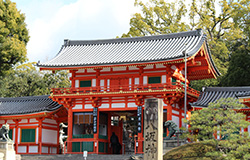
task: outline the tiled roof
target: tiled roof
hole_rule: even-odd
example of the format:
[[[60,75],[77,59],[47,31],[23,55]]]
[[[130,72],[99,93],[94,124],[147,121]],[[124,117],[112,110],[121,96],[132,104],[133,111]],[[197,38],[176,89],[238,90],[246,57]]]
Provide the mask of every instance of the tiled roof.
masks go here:
[[[8,115],[27,114],[40,112],[53,111],[61,107],[63,105],[60,105],[56,102],[49,98],[49,95],[44,95],[42,96],[32,96],[26,97],[8,98],[0,98],[0,115]]]
[[[237,98],[237,95],[242,94],[250,93],[250,87],[208,87],[204,88],[202,92],[201,92],[199,97],[197,101],[189,104],[193,107],[207,107],[210,102],[214,102],[219,99],[222,98]]]
[[[235,96],[239,97],[250,97],[250,91],[246,92],[240,93]]]
[[[43,63],[38,62],[38,67],[68,67],[87,66],[106,65],[127,64],[134,63],[151,62],[173,60],[177,59],[184,58],[183,52],[186,48],[186,52],[189,57],[193,55],[198,52],[204,42],[206,42],[206,35],[200,30],[193,31],[189,31],[185,32],[175,33],[164,35],[150,36],[140,37],[126,38],[122,38],[103,40],[79,41],[65,40],[64,44],[58,54],[51,60],[47,62]]]

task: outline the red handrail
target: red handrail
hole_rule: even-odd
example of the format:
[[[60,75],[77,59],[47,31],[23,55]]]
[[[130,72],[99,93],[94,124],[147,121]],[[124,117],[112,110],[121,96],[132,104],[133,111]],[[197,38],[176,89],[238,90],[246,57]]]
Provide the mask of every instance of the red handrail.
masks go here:
[[[127,92],[132,91],[136,92],[141,91],[149,91],[162,90],[179,89],[183,91],[185,90],[185,86],[182,84],[178,82],[174,82],[176,83],[165,83],[157,84],[137,85],[117,85],[105,87],[104,86],[90,87],[81,87],[77,88],[73,87],[69,88],[52,88],[53,96],[65,94],[66,95],[76,94],[93,93],[93,94],[98,93],[120,92]],[[193,94],[197,96],[199,96],[199,91],[197,91],[194,89],[190,87],[187,87],[187,92]]]

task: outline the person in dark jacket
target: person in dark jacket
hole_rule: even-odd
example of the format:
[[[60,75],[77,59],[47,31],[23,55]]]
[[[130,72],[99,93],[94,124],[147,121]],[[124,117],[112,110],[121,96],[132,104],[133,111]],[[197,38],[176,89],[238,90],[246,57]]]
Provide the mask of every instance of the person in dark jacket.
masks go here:
[[[121,146],[119,142],[118,136],[113,132],[111,137],[110,138],[111,145],[112,149],[112,153],[115,154],[119,154],[120,152]]]

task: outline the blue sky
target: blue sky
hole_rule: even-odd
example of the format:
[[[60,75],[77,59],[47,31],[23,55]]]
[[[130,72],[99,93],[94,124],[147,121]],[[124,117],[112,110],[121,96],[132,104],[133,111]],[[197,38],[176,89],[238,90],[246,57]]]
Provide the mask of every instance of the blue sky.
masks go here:
[[[63,43],[64,39],[81,40],[104,39],[114,38],[128,32],[129,30],[129,21],[133,14],[139,11],[139,9],[134,7],[134,0],[11,0],[16,3],[18,10],[25,14],[27,27],[29,31],[30,40],[27,46],[27,55],[30,62],[36,62],[40,61],[43,62],[53,58],[58,53],[60,48]]]

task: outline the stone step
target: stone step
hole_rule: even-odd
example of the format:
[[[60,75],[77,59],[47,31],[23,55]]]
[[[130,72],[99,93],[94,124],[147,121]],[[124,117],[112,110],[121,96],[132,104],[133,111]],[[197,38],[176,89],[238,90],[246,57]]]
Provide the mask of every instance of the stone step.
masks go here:
[[[21,160],[84,160],[83,156],[80,154],[69,154],[65,155],[21,155]],[[86,160],[129,160],[134,156],[133,154],[129,155],[130,154],[118,155],[101,155],[89,154]],[[135,157],[138,159],[142,160],[143,155],[136,155]]]

